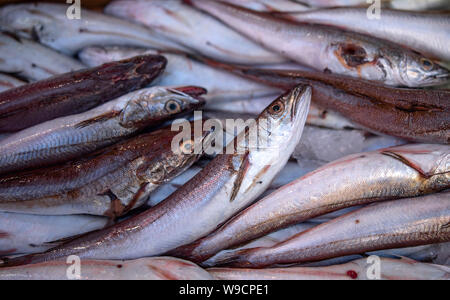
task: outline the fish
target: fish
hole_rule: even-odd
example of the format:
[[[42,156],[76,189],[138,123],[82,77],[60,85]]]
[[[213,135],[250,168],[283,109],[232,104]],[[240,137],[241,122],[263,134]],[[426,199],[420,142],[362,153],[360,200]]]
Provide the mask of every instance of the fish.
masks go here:
[[[213,278],[208,272],[190,262],[170,257],[153,257],[128,261],[96,260],[80,260],[80,273],[78,278],[77,273],[69,273],[74,265],[76,261],[72,260],[60,260],[25,266],[9,268],[4,268],[0,270],[0,280],[70,280],[74,279],[85,280],[212,280]]]
[[[0,133],[18,131],[53,119],[86,111],[94,107],[132,91],[149,85],[164,69],[167,61],[163,56],[139,56],[129,59],[105,64],[98,67],[85,69],[73,72],[66,73],[8,90],[0,93]]]
[[[0,92],[16,87],[26,84],[26,82],[19,79],[15,77],[5,74],[0,73]]]
[[[307,230],[271,247],[245,249],[218,263],[236,267],[260,268],[269,266],[314,261],[371,251],[394,248],[416,246],[450,241],[450,194],[446,192],[424,196],[384,202],[368,206]]]
[[[32,81],[42,80],[62,73],[66,73],[79,70],[85,68],[83,64],[73,58],[39,44],[33,41],[8,32],[0,32],[0,71],[13,74]]]
[[[211,268],[206,270],[217,280],[363,280],[376,279],[376,274],[373,274],[374,270],[374,261],[363,258],[348,263],[323,267],[295,267],[275,268],[259,269],[237,268]],[[450,268],[446,266],[416,262],[410,259],[402,258],[398,259],[380,258],[380,268],[379,279],[388,280],[450,280]]]
[[[65,4],[41,3],[31,3],[13,4],[5,5],[0,8],[0,30],[12,32],[22,37],[36,40],[42,44],[67,55],[72,56],[85,47],[97,45],[130,45],[164,50],[183,51],[184,48],[168,40],[149,29],[126,21],[84,8],[81,13],[80,19],[68,18],[67,13],[69,7]]]
[[[53,260],[73,254],[83,259],[132,259],[142,257],[161,255],[177,247],[195,240],[207,234],[254,200],[267,188],[274,177],[283,167],[289,158],[290,154],[300,138],[307,114],[311,93],[309,86],[297,86],[274,101],[259,117],[258,123],[263,121],[260,136],[257,140],[261,143],[255,144],[256,140],[249,133],[257,127],[256,122],[226,146],[235,150],[219,154],[198,174],[161,203],[143,212],[106,229],[91,233],[43,253],[14,258],[3,262],[2,267]],[[275,146],[283,151],[282,155],[276,151]],[[262,144],[265,139],[269,139],[270,144]]]
[[[250,65],[261,64],[277,63],[289,61],[283,57],[268,50],[243,36],[214,18],[198,11],[189,6],[184,4],[182,0],[174,0],[170,1],[160,0],[151,0],[147,1],[133,0],[116,0],[109,3],[105,8],[104,13],[143,24],[152,30],[190,50],[190,53],[196,53],[222,61],[233,63]]]
[[[450,8],[449,0],[381,0],[380,2],[381,8],[390,8],[402,10],[429,10],[446,9]],[[331,7],[354,6],[371,6],[375,3],[370,3],[366,0],[302,0],[302,2],[310,6],[315,7]]]
[[[327,164],[280,188],[247,208],[238,214],[211,234],[190,244],[179,248],[173,252],[174,257],[187,258],[194,262],[202,262],[219,251],[238,245],[291,225],[303,222],[318,216],[344,208],[386,200],[417,196],[441,191],[450,188],[450,147],[445,145],[421,144],[411,144],[383,149],[372,152],[353,154]]]
[[[27,169],[47,166],[71,160],[110,145],[146,128],[155,126],[169,119],[194,110],[200,107],[205,102],[200,98],[194,98],[176,89],[157,86],[134,91],[86,112],[59,118],[36,125],[13,134],[0,141],[0,174]],[[203,89],[195,87],[178,88],[197,93],[207,92]]]
[[[381,82],[388,85],[397,86],[419,87],[437,85],[447,82],[450,76],[449,70],[435,63],[428,58],[398,45],[381,39],[322,25],[298,23],[217,1],[192,0],[188,1],[197,8],[208,13],[222,21],[227,25],[267,48],[294,61],[319,71],[323,71]]]
[[[279,0],[275,1],[271,0],[223,0],[223,1],[239,6],[258,11],[269,12],[291,12],[304,11],[310,9],[309,7],[299,2],[290,0]]]
[[[95,216],[82,215],[60,216],[48,216],[8,213],[0,212],[0,256],[36,253],[44,251],[56,246],[66,238],[92,231],[104,228],[108,222],[108,218]]]
[[[430,58],[440,61],[450,61],[450,12],[413,12],[400,10],[382,9],[380,19],[367,20],[367,9],[358,7],[339,7],[334,8],[315,10],[305,12],[280,14],[280,16],[296,21],[333,26],[350,31],[365,34],[393,42],[414,50]]]
[[[437,143],[450,144],[449,112],[450,106],[450,91],[443,89],[428,90],[424,89],[396,88],[381,85],[364,80],[330,74],[325,74],[316,72],[281,70],[265,70],[226,65],[215,62],[210,62],[211,64],[225,68],[243,76],[268,84],[275,87],[287,89],[300,83],[312,85],[313,91],[312,101],[317,106],[323,109],[332,111],[344,117],[359,127],[379,135],[387,135],[410,141],[426,143]]]
[[[179,130],[174,130],[169,126],[149,133],[145,133],[69,162],[44,168],[8,174],[0,177],[0,211],[44,215],[65,215],[78,214],[103,215],[112,218],[116,218],[143,204],[152,190],[176,176],[188,168],[199,158],[202,153],[180,151],[176,150],[195,145],[200,142],[207,142],[214,134],[206,131],[203,136],[187,139],[178,145],[174,144],[173,140],[179,134]]]
[[[157,84],[164,86],[182,86],[189,85],[200,86],[206,88],[208,92],[204,97],[208,103],[236,101],[242,99],[250,100],[255,98],[271,96],[272,98],[275,93],[281,94],[282,90],[256,82],[217,68],[212,67],[184,54],[178,54],[142,48],[122,47],[115,46],[107,47],[94,46],[83,49],[78,55],[82,62],[91,67],[94,67],[109,62],[133,57],[139,55],[163,55],[168,61],[167,65],[164,71],[156,81]]]

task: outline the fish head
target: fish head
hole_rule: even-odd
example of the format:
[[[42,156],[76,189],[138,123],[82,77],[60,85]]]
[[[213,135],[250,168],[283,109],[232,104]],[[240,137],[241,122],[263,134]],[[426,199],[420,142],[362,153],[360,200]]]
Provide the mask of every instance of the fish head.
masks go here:
[[[160,121],[187,113],[201,107],[206,102],[199,96],[207,92],[203,88],[195,87],[172,88],[160,87],[152,87],[150,88],[140,90],[134,93],[134,97],[128,101],[121,113],[120,120],[121,124],[126,127],[130,127],[142,122],[150,122],[154,123]]]
[[[429,86],[443,84],[449,80],[450,76],[450,72],[445,68],[430,59],[415,53],[412,53],[412,55],[406,55],[403,61],[404,61],[403,65],[400,70],[400,76],[405,85],[411,87],[425,86]]]

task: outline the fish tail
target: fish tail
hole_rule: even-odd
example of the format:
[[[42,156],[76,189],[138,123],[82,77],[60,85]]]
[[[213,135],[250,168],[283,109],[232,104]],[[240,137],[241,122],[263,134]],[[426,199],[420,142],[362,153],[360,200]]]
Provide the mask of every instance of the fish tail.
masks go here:
[[[206,267],[213,267],[211,266],[220,267],[231,267],[248,268],[252,268],[257,267],[250,262],[250,255],[254,250],[259,248],[252,248],[250,249],[244,249],[236,251],[231,251],[227,253],[223,253],[219,258],[201,265]]]
[[[203,251],[200,250],[202,243],[202,239],[200,239],[188,245],[181,246],[169,252],[168,255],[171,256],[179,258],[185,259],[198,264],[206,260],[215,254],[208,254]]]

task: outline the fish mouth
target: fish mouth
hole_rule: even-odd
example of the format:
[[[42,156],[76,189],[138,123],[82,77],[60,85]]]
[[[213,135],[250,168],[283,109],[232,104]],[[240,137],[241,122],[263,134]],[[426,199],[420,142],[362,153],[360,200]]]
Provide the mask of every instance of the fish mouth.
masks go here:
[[[202,97],[200,96],[207,94],[207,90],[205,88],[194,86],[186,86],[182,87],[172,88],[172,92],[180,96],[185,96],[187,95],[191,97],[197,101],[191,104],[196,105],[196,107],[200,107],[206,103],[206,100]]]
[[[290,93],[289,98],[288,104],[290,108],[290,119],[293,123],[296,120],[301,119],[302,115],[306,115],[305,112],[305,108],[309,105],[309,101],[311,97],[312,91],[311,85],[300,84],[293,88]]]

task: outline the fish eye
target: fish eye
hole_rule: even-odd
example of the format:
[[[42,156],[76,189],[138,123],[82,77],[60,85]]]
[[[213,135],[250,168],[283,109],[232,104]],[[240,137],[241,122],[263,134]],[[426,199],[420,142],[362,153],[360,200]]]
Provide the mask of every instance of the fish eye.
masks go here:
[[[183,140],[180,146],[180,149],[182,153],[187,154],[191,154],[193,151],[194,146],[194,142],[191,140],[185,140],[184,142]]]
[[[425,71],[429,71],[433,68],[434,64],[433,62],[428,59],[424,58],[423,57],[420,61],[422,66]]]
[[[268,112],[273,115],[277,115],[282,114],[285,108],[284,103],[281,101],[276,101],[269,107]]]
[[[181,107],[179,103],[177,101],[173,100],[169,100],[166,104],[165,107],[168,112],[172,114],[177,113],[181,111]]]

